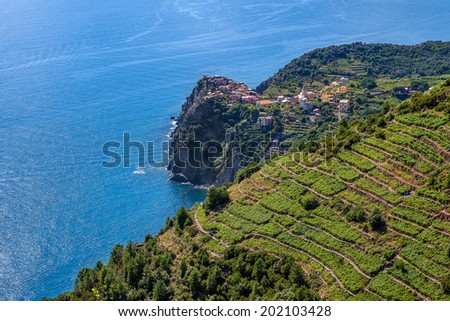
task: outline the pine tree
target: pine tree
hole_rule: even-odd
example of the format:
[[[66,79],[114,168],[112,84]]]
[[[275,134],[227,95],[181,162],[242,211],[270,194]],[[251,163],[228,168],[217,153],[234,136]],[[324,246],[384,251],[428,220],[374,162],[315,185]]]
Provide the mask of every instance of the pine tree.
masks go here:
[[[299,285],[304,284],[304,275],[302,270],[298,264],[294,264],[291,269],[289,276],[289,281],[294,284]]]
[[[164,280],[161,279],[157,281],[156,282],[153,289],[153,301],[163,301],[167,300],[167,288],[165,283]]]
[[[252,273],[252,277],[260,281],[264,275],[264,263],[262,259],[260,257],[256,262],[253,269]]]
[[[185,207],[180,207],[180,208],[177,212],[175,218],[175,227],[181,229],[183,229],[185,226],[186,221],[188,217],[188,213]]]
[[[183,258],[180,265],[180,274],[182,278],[184,278],[188,267],[186,261],[186,260],[187,259]]]
[[[217,266],[213,268],[208,275],[206,282],[206,289],[209,295],[210,294],[215,294],[217,291],[218,281],[219,275]]]
[[[200,274],[197,268],[195,266],[190,273],[188,279],[189,287],[191,291],[194,298],[196,298],[198,297],[201,290],[201,287]]]

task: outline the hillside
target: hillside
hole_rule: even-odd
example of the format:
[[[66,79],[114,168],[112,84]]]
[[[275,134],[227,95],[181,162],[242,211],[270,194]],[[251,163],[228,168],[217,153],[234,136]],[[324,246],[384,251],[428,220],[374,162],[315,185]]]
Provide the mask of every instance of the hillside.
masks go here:
[[[263,249],[275,254],[288,253],[298,260],[307,274],[316,278],[324,299],[450,300],[450,295],[443,292],[443,284],[449,281],[450,269],[450,80],[426,94],[417,94],[409,101],[388,112],[359,123],[349,128],[345,121],[341,123],[335,137],[321,144],[306,144],[302,150],[273,161],[248,178],[229,188],[231,203],[221,211],[208,213],[199,207],[195,215],[205,230],[214,231],[214,237],[228,245],[235,244],[254,249]]]
[[[373,44],[356,43],[316,49],[300,57],[293,60],[274,75],[260,84],[257,88],[258,92],[283,90],[293,93],[298,93],[304,85],[311,85],[315,82],[331,82],[330,77],[348,77],[349,79],[380,78],[396,79],[410,76],[423,77],[450,73],[450,42],[430,41],[424,43],[413,45]]]
[[[177,126],[172,134],[169,169],[175,181],[192,183],[198,185],[220,185],[234,180],[238,170],[248,164],[284,154],[299,142],[310,139],[318,139],[323,135],[337,129],[337,123],[342,119],[354,120],[363,119],[410,98],[414,93],[422,92],[450,77],[450,42],[428,42],[413,46],[402,46],[386,44],[367,44],[357,43],[317,49],[294,60],[255,90],[251,90],[246,84],[221,76],[203,76],[198,82],[182,107]]]
[[[239,182],[225,187],[209,189],[207,200],[189,211],[181,209],[156,238],[147,237],[143,244],[129,244],[125,249],[119,246],[114,249],[109,263],[81,271],[72,293],[61,295],[57,299],[282,299],[363,300],[450,300],[450,79],[425,94],[417,93],[409,100],[363,121],[349,122],[342,120],[335,136],[298,145],[299,149],[269,162],[257,170],[244,170],[239,177]]]

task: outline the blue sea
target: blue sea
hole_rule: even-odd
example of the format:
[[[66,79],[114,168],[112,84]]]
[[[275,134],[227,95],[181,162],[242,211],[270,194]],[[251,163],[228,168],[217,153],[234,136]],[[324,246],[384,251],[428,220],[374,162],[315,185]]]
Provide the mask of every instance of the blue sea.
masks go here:
[[[142,241],[145,235],[157,233],[168,216],[173,216],[179,205],[190,206],[205,199],[205,190],[170,182],[165,168],[139,167],[135,158],[130,167],[103,168],[102,145],[110,141],[121,141],[124,133],[130,133],[132,141],[155,141],[157,157],[162,155],[161,146],[173,126],[169,117],[178,115],[182,102],[203,74],[222,74],[255,87],[292,59],[314,48],[357,41],[413,44],[428,40],[450,40],[450,1],[313,1],[253,1],[95,0],[0,0],[0,300],[37,300],[71,290],[78,270],[86,266],[92,266],[99,260],[107,260],[113,245],[130,241]]]

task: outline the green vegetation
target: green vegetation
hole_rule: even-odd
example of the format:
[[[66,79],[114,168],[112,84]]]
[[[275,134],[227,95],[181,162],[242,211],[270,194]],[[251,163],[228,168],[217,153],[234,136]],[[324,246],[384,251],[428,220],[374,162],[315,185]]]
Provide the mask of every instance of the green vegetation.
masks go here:
[[[215,210],[219,209],[225,205],[229,202],[229,198],[228,191],[224,188],[216,187],[212,187],[208,192],[207,197],[205,201],[205,208],[208,210]]]
[[[341,181],[333,177],[327,176],[325,176],[316,181],[312,186],[313,189],[317,191],[317,192],[327,196],[331,196],[338,193],[346,188],[346,184],[345,184]]]
[[[450,198],[449,106],[450,84],[450,79],[425,94],[416,93],[409,100],[396,105],[390,100],[385,102],[382,113],[372,115],[366,119],[339,123],[335,136],[325,138],[325,144],[316,140],[299,142],[302,152],[295,150],[259,165],[253,165],[240,171],[235,184],[211,188],[203,206],[198,205],[189,210],[181,208],[173,219],[168,219],[165,228],[155,237],[146,237],[144,243],[115,247],[108,263],[80,271],[73,292],[61,295],[57,299],[86,300],[283,300],[450,300]],[[438,51],[449,45],[442,43],[426,43],[413,48],[392,46],[365,46],[361,44],[333,48],[344,56],[336,60],[334,52],[317,50],[311,57],[312,66],[292,64],[292,80],[305,81],[304,70],[310,71],[318,61],[336,62],[334,73],[350,77],[348,85],[360,90],[389,90],[395,97],[404,95],[399,85],[425,89],[429,83],[418,78],[398,81],[377,76],[410,73],[426,73],[425,65],[434,72],[443,66],[436,58],[420,59],[425,53]],[[298,85],[277,76],[267,84],[269,91],[298,89]],[[313,79],[325,81],[330,70],[314,69]],[[374,63],[388,53],[394,56],[385,69]],[[226,113],[233,114],[244,110],[234,107]],[[363,57],[375,53],[375,57],[362,61]],[[264,151],[271,150],[269,140]],[[448,62],[448,55],[439,59]],[[408,64],[401,62],[407,55]]]
[[[395,282],[393,278],[389,274],[381,273],[373,279],[369,284],[368,288],[372,291],[385,298],[388,300],[403,301],[410,301],[417,300],[417,296],[410,290],[402,284]]]
[[[324,170],[329,171],[335,174],[340,178],[346,181],[353,181],[360,177],[360,173],[350,166],[347,166],[340,163],[335,159],[329,160],[331,161],[321,163],[318,167]]]
[[[449,121],[448,115],[443,115],[423,113],[411,113],[409,114],[403,114],[396,116],[396,120],[407,125],[415,125],[426,128],[431,129],[435,129]]]
[[[379,152],[364,145],[358,144],[354,144],[353,146],[352,144],[352,149],[357,152],[366,156],[375,161],[382,161],[386,159],[388,157],[383,153]]]
[[[381,210],[377,207],[376,207],[368,217],[368,221],[371,227],[374,231],[383,231],[385,226],[385,223],[382,216]]]
[[[364,222],[366,219],[366,215],[364,211],[364,209],[359,206],[354,206],[356,207],[351,207],[351,208],[346,215],[346,216],[349,221],[358,222]]]
[[[255,163],[251,163],[237,172],[235,181],[238,183],[245,179],[249,177],[256,172],[261,169],[261,168],[260,164]]]
[[[423,76],[450,73],[449,60],[447,53],[449,44],[444,42],[427,42],[416,46],[402,46],[386,44],[370,44],[356,43],[348,45],[334,46],[314,50],[294,60],[272,77],[262,83],[257,89],[261,92],[268,89],[273,92],[285,90],[299,92],[299,85],[309,81],[321,82],[329,78],[329,74],[341,74],[361,81],[361,86],[367,89],[373,89],[376,84],[373,79],[383,76],[393,79],[410,75],[419,75]],[[417,80],[412,80],[402,86],[409,86],[418,89]],[[392,83],[384,82],[380,84],[385,89],[394,89]],[[425,90],[426,86],[420,88]]]
[[[174,252],[167,252],[153,237],[147,237],[143,244],[130,243],[126,248],[120,247],[113,250],[110,261],[105,265],[98,263],[94,269],[83,269],[78,275],[73,292],[60,294],[55,300],[152,300],[156,301],[165,300],[313,300],[318,297],[309,285],[303,272],[292,257],[284,255],[278,259],[263,252],[255,253],[239,247],[227,248],[220,257],[212,261],[207,251],[201,249],[189,251],[181,261],[176,260]]]
[[[347,151],[342,151],[342,152],[338,154],[338,156],[341,160],[350,164],[354,166],[360,170],[364,172],[367,172],[375,168],[375,165],[369,161],[355,154],[351,153]]]

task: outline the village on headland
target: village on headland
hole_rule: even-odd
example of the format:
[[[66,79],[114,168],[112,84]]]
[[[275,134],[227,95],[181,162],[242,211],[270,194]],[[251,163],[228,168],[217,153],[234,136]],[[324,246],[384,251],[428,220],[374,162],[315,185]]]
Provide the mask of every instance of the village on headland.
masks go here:
[[[263,136],[270,134],[270,143],[263,148],[268,155],[275,154],[283,154],[289,149],[291,142],[303,134],[308,133],[326,123],[329,129],[333,130],[337,123],[343,119],[363,118],[382,109],[380,103],[391,98],[403,100],[418,90],[405,84],[411,84],[410,79],[391,80],[387,79],[368,80],[354,79],[348,76],[335,74],[330,76],[324,81],[313,81],[301,84],[296,90],[260,94],[257,90],[251,89],[244,83],[219,75],[204,75],[200,80],[206,90],[201,98],[203,102],[212,101],[220,101],[224,109],[231,111],[234,107],[245,106],[257,113],[257,117],[244,121],[245,125],[227,129],[227,142],[237,135],[252,141],[263,141],[268,139]],[[361,111],[368,114],[360,115]],[[177,121],[177,116],[171,119]]]
[[[226,108],[231,108],[235,103],[255,105],[262,110],[266,107],[277,106],[281,108],[283,118],[283,122],[286,126],[291,122],[315,123],[322,114],[322,109],[324,105],[331,106],[333,114],[338,121],[342,119],[348,119],[352,106],[352,100],[358,98],[353,89],[356,85],[351,83],[351,78],[336,75],[334,81],[321,84],[316,83],[307,85],[303,85],[302,90],[296,95],[282,95],[275,97],[262,96],[255,90],[250,89],[244,82],[236,82],[229,78],[218,75],[211,76],[205,75],[201,79],[211,85],[207,95],[203,98],[206,100],[217,97],[224,97],[228,98],[229,103]],[[264,110],[258,120],[258,124],[263,127],[273,125],[273,115]],[[393,94],[392,90],[373,88],[368,87],[371,89],[365,93],[369,98],[375,98],[378,96]],[[394,88],[394,94],[399,96],[404,95],[409,95],[419,91],[409,86],[398,86]]]
[[[321,89],[304,87],[298,95],[290,96],[286,95],[278,96],[274,99],[262,96],[257,91],[250,89],[244,82],[236,82],[229,78],[222,76],[208,76],[204,75],[202,79],[213,86],[209,87],[208,94],[202,99],[207,100],[219,97],[226,97],[229,102],[226,108],[232,108],[234,104],[246,104],[258,106],[261,111],[257,123],[261,127],[273,126],[274,117],[270,113],[270,106],[276,106],[281,109],[283,125],[288,125],[292,122],[303,123],[314,123],[321,115],[320,103],[324,101],[334,105],[335,109],[335,114],[338,120],[349,117],[348,112],[350,108],[350,100],[345,98],[345,90],[337,91],[332,96],[324,91],[347,84],[350,79],[343,77],[337,80]]]

